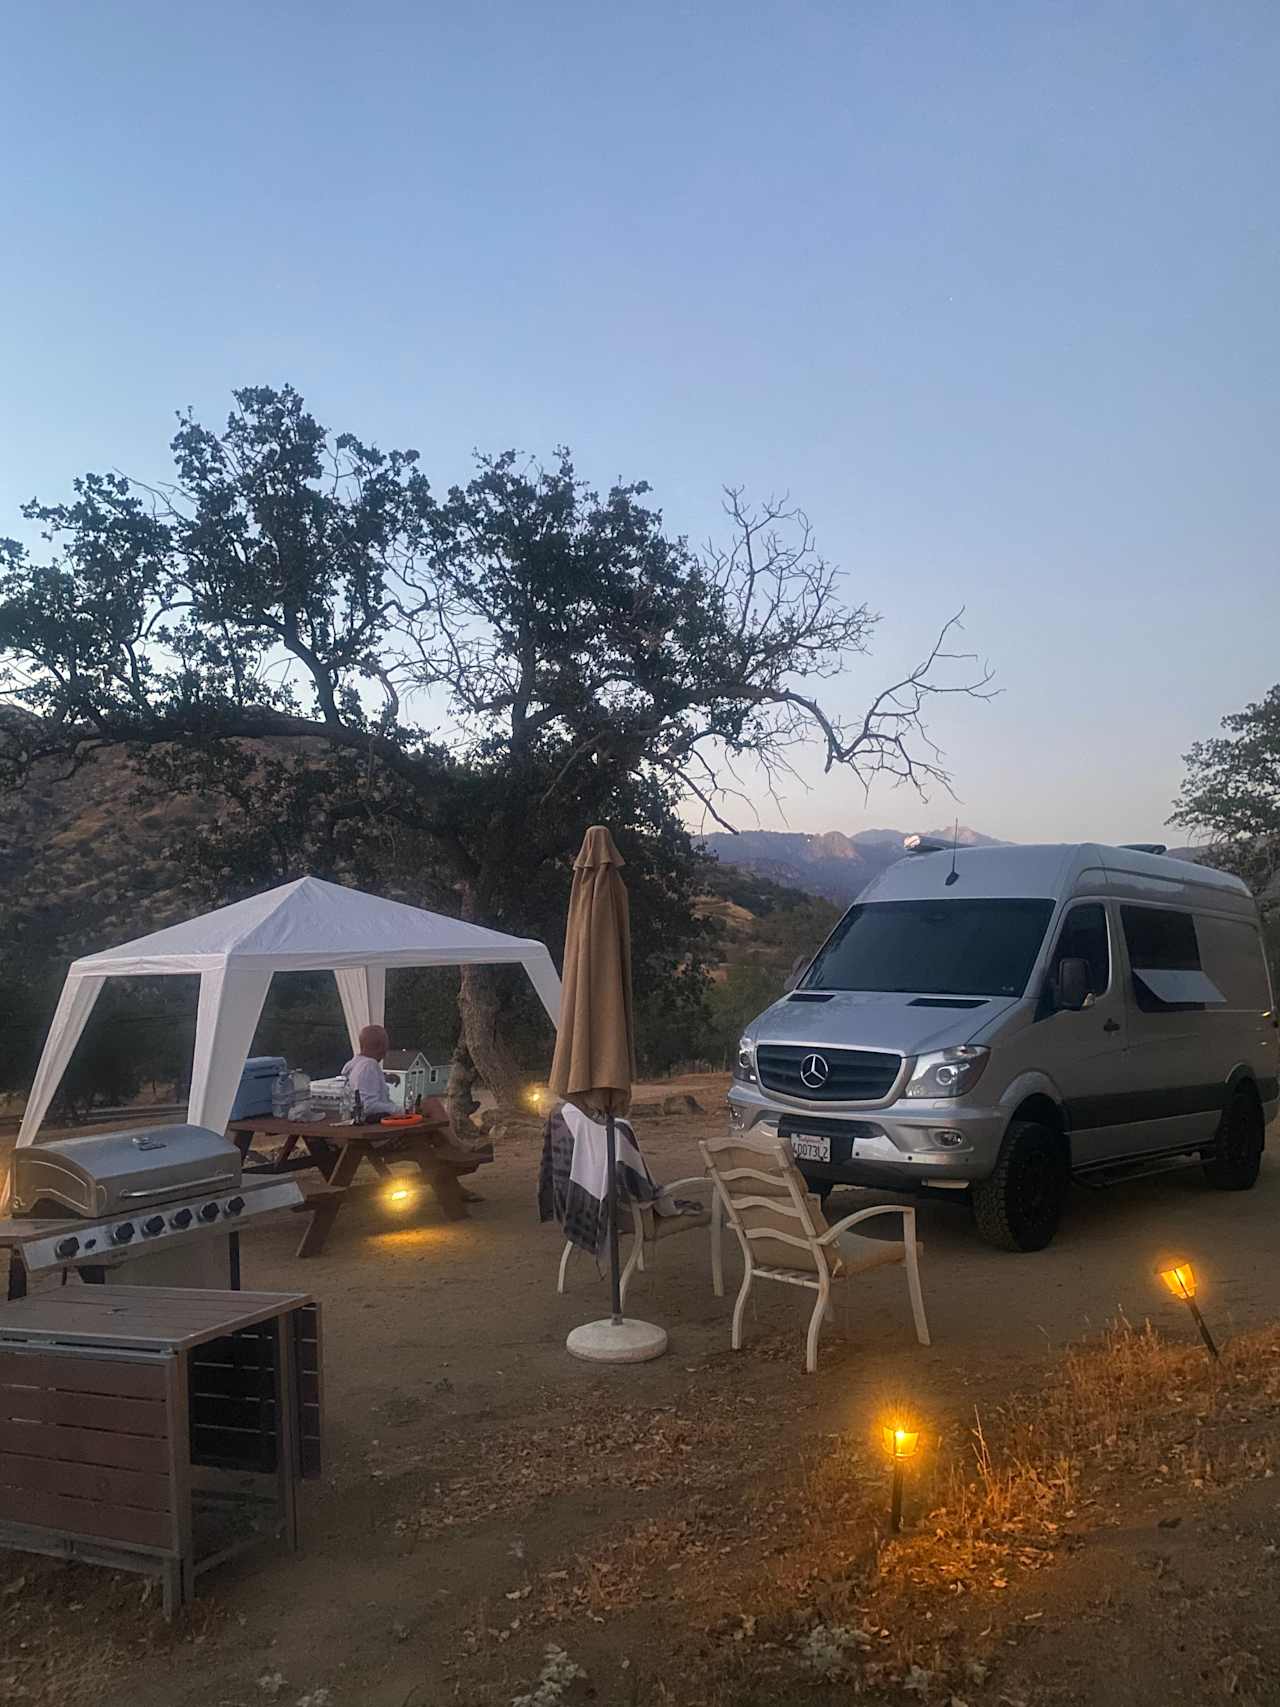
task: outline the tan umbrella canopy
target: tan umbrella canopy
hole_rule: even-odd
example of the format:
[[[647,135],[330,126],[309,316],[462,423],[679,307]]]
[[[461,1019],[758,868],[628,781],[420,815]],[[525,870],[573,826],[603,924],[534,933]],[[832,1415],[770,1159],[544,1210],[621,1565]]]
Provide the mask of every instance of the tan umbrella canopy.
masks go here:
[[[597,1117],[625,1114],[629,1106],[635,1066],[628,897],[620,872],[624,862],[606,826],[589,827],[575,862],[566,933],[560,1021],[550,1079],[551,1091]]]
[[[613,1324],[622,1325],[617,1217],[615,1116],[627,1112],[635,1072],[628,899],[621,873],[623,861],[606,827],[589,827],[575,863],[566,931],[560,1024],[549,1082],[552,1093],[577,1105],[594,1118],[604,1117],[607,1143],[607,1192]]]

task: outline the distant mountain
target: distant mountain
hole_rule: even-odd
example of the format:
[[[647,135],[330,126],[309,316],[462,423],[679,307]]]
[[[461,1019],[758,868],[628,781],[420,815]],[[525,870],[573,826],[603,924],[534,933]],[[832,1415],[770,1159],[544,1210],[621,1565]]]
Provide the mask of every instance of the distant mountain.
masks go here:
[[[839,831],[816,834],[748,830],[737,835],[716,832],[705,839],[706,849],[722,862],[779,884],[847,905],[877,876],[904,854],[905,831],[873,828],[848,835]],[[1001,845],[998,839],[961,825],[957,840],[961,847]],[[954,826],[920,833],[928,839],[950,844],[956,833]]]

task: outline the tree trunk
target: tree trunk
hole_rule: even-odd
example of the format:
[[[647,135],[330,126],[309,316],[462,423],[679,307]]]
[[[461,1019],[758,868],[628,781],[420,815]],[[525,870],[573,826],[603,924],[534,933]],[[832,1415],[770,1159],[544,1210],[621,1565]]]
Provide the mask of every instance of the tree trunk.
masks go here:
[[[473,1091],[477,1075],[464,1041],[459,1041],[452,1056],[446,1098],[451,1127],[456,1142],[466,1145],[475,1141],[476,1130],[471,1121],[471,1116],[478,1106]]]
[[[502,1033],[503,1008],[499,981],[501,974],[498,968],[486,965],[462,965],[459,1002],[463,1039],[477,1073],[501,1107],[517,1107],[524,1079],[519,1066]]]

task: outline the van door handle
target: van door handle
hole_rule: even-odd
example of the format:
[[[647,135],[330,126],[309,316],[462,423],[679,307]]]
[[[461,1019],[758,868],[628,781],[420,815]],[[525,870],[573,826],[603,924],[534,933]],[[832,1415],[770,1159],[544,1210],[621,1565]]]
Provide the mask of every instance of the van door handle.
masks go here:
[[[1107,1033],[1114,1033],[1120,1031],[1121,1027],[1119,1023],[1113,1019],[1108,1019],[1104,1024],[1102,1029]]]

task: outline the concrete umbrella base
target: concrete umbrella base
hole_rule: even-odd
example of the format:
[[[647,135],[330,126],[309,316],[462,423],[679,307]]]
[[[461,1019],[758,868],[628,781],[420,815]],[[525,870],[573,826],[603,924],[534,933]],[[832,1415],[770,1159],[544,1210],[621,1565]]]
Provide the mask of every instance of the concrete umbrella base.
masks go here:
[[[566,1347],[571,1354],[584,1360],[602,1363],[633,1363],[653,1359],[663,1354],[668,1346],[668,1335],[661,1327],[625,1317],[621,1322],[605,1319],[578,1326],[567,1336]]]

